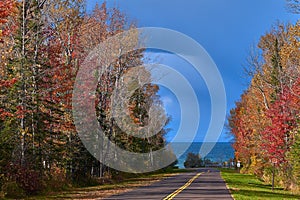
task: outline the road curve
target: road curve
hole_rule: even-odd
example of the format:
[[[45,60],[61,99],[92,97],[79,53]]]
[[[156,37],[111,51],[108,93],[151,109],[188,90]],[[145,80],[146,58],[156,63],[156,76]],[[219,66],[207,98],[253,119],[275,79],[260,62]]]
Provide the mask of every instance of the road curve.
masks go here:
[[[156,200],[160,199],[167,200],[191,199],[195,200],[202,199],[214,199],[231,200],[233,199],[224,181],[221,177],[219,170],[207,168],[203,168],[196,171],[187,173],[182,173],[178,175],[171,177],[165,179],[161,181],[153,183],[152,185],[137,188],[129,192],[124,193],[116,195],[106,198],[108,200],[121,200],[139,199]]]

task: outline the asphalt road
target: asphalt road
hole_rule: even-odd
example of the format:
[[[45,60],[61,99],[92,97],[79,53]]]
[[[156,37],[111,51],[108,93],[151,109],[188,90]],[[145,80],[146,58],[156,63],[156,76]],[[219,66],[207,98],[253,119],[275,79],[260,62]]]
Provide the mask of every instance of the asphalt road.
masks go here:
[[[233,199],[230,194],[223,179],[222,179],[218,170],[214,169],[207,168],[203,168],[198,170],[194,172],[184,173],[171,177],[165,179],[161,181],[155,183],[149,186],[141,187],[135,189],[129,192],[113,196],[106,198],[111,200],[115,199],[118,200],[122,199],[123,200],[137,199],[154,200],[161,199],[165,200],[176,199],[189,199],[193,200],[204,199],[220,199],[224,200],[228,199]]]

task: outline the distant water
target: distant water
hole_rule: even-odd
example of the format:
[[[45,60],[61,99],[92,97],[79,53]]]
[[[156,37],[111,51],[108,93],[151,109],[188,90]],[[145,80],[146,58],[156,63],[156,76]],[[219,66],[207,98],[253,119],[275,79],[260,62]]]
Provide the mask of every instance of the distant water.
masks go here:
[[[234,158],[234,150],[231,143],[227,142],[218,142],[220,143],[216,143],[212,150],[210,152],[204,153],[202,151],[202,156],[200,152],[201,159],[202,158],[208,159],[214,162],[222,163],[223,162],[228,161],[232,158]],[[188,153],[190,153],[199,154],[201,146],[205,143],[199,142],[194,142],[188,147],[188,143],[172,143],[172,148],[178,159],[178,164],[176,165],[180,168],[184,168],[184,164],[183,164],[186,158]],[[187,146],[188,148],[185,152],[184,150]],[[182,154],[181,157],[177,155]],[[208,144],[210,143],[206,143],[204,144]]]

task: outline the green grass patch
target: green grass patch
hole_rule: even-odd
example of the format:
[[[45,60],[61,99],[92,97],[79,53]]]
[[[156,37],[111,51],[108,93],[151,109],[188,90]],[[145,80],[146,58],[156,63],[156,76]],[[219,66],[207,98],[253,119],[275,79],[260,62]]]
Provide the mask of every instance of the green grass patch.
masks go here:
[[[221,171],[222,178],[223,177],[227,184],[235,200],[261,200],[272,199],[277,200],[275,199],[282,200],[293,199],[298,200],[300,199],[300,195],[298,194],[293,194],[292,192],[283,190],[283,188],[275,187],[273,192],[272,190],[272,186],[269,184],[267,184],[260,180],[255,176],[253,175],[243,174],[237,173],[235,170],[223,169]]]

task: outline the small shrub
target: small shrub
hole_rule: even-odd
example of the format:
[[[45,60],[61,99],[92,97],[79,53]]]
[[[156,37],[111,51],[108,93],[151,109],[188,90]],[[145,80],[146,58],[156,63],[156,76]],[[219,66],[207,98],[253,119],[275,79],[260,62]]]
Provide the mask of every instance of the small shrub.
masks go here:
[[[3,184],[2,188],[2,192],[3,192],[5,197],[10,198],[18,199],[20,198],[24,198],[26,196],[25,192],[16,182],[12,181],[13,182],[8,182]]]
[[[28,195],[36,194],[42,190],[43,188],[43,187],[40,176],[39,176],[38,172],[35,171],[24,167],[20,167],[17,171],[16,175],[15,173],[17,183],[21,186]]]
[[[31,195],[36,194],[42,190],[44,186],[42,183],[42,178],[40,174],[39,173],[29,166],[25,166],[15,165],[11,164],[9,168],[6,171],[6,175],[7,179],[6,183],[13,182],[17,183],[17,184],[27,195]]]
[[[66,175],[64,170],[56,166],[53,166],[50,171],[47,177],[46,182],[46,190],[53,191],[60,191],[64,190],[70,186],[68,180],[66,179]]]
[[[185,168],[195,168],[202,167],[203,163],[202,160],[199,155],[192,153],[188,153],[186,160],[184,163]]]

